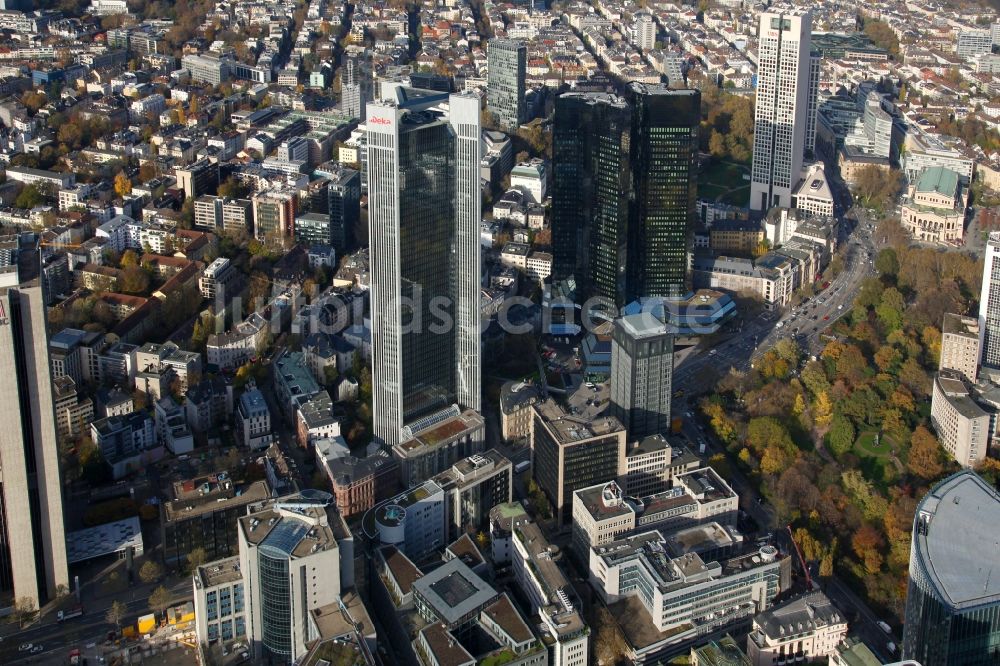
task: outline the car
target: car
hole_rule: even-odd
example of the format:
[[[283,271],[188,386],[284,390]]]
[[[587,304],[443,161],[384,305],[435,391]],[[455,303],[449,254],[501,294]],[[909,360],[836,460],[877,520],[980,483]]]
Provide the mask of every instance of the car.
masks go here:
[[[717,354],[718,350],[713,348],[709,353],[710,355],[714,355]]]
[[[34,647],[32,643],[24,643],[19,646],[19,651],[23,652],[31,650]]]
[[[825,315],[823,318],[824,321],[826,321],[830,319],[830,317],[829,315]]]
[[[591,382],[586,382],[585,386],[588,388],[592,389],[596,388],[595,384]]]
[[[810,318],[814,321],[818,320],[818,315],[814,315]]]
[[[44,648],[43,647],[42,645],[35,645],[30,649],[30,653],[32,654],[36,654],[42,652]]]
[[[880,621],[876,622],[880,629],[886,633],[891,635],[891,627],[885,622],[880,620]]]
[[[842,305],[844,304],[840,304],[837,309],[840,310],[842,310],[844,306]]]

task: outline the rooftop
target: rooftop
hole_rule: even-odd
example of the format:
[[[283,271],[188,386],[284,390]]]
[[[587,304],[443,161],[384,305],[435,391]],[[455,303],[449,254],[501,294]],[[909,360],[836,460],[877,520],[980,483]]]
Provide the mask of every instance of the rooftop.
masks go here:
[[[806,630],[810,630],[836,624],[846,624],[846,619],[822,591],[814,591],[791,599],[756,615],[754,619],[755,629],[759,630],[771,637],[783,637],[801,633]]]
[[[967,317],[951,313],[945,313],[943,320],[943,334],[950,334],[959,335],[966,337],[978,339],[979,331],[978,319],[971,317]]]
[[[239,556],[233,556],[199,566],[195,575],[195,583],[204,589],[238,581],[243,578],[239,568]]]
[[[435,476],[434,480],[443,488],[447,490],[453,487],[463,488],[472,486],[483,479],[494,476],[501,470],[509,470],[512,466],[511,462],[496,449],[490,450],[459,460],[450,468]]]
[[[303,558],[315,552],[339,547],[333,525],[341,519],[334,514],[335,522],[328,513],[332,498],[328,493],[314,490],[305,490],[298,493],[261,504],[257,511],[240,518],[239,525],[247,542],[251,545],[266,549],[274,555],[295,559]]]
[[[163,503],[165,521],[170,522],[180,520],[186,520],[237,506],[243,506],[262,501],[270,497],[270,490],[266,480],[258,480],[243,488],[236,488],[228,478],[221,481],[218,474],[192,480],[175,483],[173,488],[175,500]]]
[[[479,610],[497,598],[497,593],[490,585],[476,574],[460,559],[456,558],[413,582],[413,590],[422,597],[435,615],[442,621],[450,625],[458,623],[466,616]]]
[[[954,197],[958,189],[960,181],[957,173],[949,169],[938,166],[934,166],[926,169],[922,172],[915,186],[916,191],[924,193],[934,192],[945,195],[950,197]]]
[[[619,433],[624,434],[624,428],[616,418],[608,416],[601,416],[591,419],[587,419],[574,416],[564,411],[562,407],[552,399],[548,399],[535,405],[534,408],[552,434],[557,440],[559,444],[571,444],[598,437]]]
[[[441,666],[452,666],[470,664],[477,662],[466,649],[452,637],[446,626],[439,623],[435,623],[421,630],[422,636],[432,653],[434,661]]]
[[[128,548],[134,548],[137,555],[141,554],[143,550],[143,540],[138,516],[72,532],[66,534],[67,552],[67,562],[71,564],[122,551]]]
[[[1000,521],[1000,495],[993,487],[972,471],[962,471],[942,481],[923,498],[918,506],[914,532],[913,556],[918,562],[911,562],[911,567],[920,566],[925,573],[929,584],[948,605],[957,610],[1000,604],[1000,575],[993,576],[994,569],[1000,573],[1000,553],[994,528]]]
[[[396,448],[405,455],[423,447],[430,449],[455,441],[485,427],[485,422],[480,414],[471,409],[461,410],[456,404],[449,408],[405,427],[400,443]]]
[[[538,526],[532,521],[518,522],[514,532],[527,552],[533,572],[544,589],[547,604],[539,612],[553,619],[552,623],[561,636],[574,635],[586,628],[582,619],[571,600],[575,594],[559,563],[561,556],[558,547],[549,544]]]

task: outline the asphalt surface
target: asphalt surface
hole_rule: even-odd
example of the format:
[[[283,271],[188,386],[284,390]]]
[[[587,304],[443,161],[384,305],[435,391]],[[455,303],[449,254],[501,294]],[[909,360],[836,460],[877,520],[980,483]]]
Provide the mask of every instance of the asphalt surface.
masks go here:
[[[842,235],[841,244],[844,249],[844,268],[824,290],[794,309],[766,311],[744,321],[741,327],[710,348],[701,348],[679,359],[673,375],[673,387],[690,395],[698,395],[712,390],[716,381],[732,368],[744,371],[750,369],[753,362],[769,350],[782,338],[794,338],[805,353],[816,356],[825,343],[822,337],[828,327],[841,317],[849,314],[854,298],[863,279],[873,274],[874,244],[868,226],[869,222],[864,221],[851,233]]]

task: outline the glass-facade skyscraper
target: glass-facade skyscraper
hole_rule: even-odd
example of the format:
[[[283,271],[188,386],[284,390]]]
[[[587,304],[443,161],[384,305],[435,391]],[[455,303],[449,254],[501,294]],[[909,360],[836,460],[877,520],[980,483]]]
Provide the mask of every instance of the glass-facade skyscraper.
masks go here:
[[[691,222],[695,213],[695,160],[698,146],[697,131],[700,120],[700,92],[693,90],[671,90],[664,87],[632,83],[627,97],[605,93],[566,93],[556,100],[553,146],[553,275],[556,280],[576,279],[578,301],[596,297],[615,310],[640,297],[681,295],[687,292],[687,262]]]
[[[943,480],[921,499],[916,511],[912,535],[903,639],[903,658],[915,660],[926,666],[985,666],[1000,663],[1000,551],[996,546],[995,529],[1000,520],[1000,495],[995,488],[972,471],[963,471]]]
[[[488,68],[487,95],[488,109],[495,117],[501,127],[508,131],[515,131],[526,118],[526,77],[527,49],[525,44],[515,40],[495,39],[488,42]]]
[[[480,127],[478,99],[465,95],[450,95],[447,115],[428,109],[419,90],[396,88],[397,100],[368,106],[368,156],[372,323],[374,436],[388,448],[398,443],[403,425],[457,403],[477,411],[480,407],[480,336],[479,325],[480,269],[479,225],[480,215]]]

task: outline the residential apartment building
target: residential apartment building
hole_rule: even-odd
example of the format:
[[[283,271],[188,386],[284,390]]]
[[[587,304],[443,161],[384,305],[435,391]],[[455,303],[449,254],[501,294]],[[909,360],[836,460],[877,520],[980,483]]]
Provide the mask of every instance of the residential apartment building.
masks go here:
[[[242,444],[253,451],[266,449],[274,439],[271,423],[271,415],[263,394],[256,387],[244,392],[240,397],[236,413],[236,429]]]
[[[504,384],[501,390],[500,403],[501,435],[506,442],[525,440],[530,436],[532,419],[532,406],[542,399],[541,391],[537,385],[520,381],[509,381]]]
[[[960,375],[952,371],[943,370],[936,375],[932,389],[931,420],[940,442],[945,451],[963,467],[975,467],[987,456],[991,440],[991,414],[985,410],[974,399],[970,387]]]
[[[205,268],[199,279],[199,289],[203,298],[215,300],[217,297],[226,298],[226,289],[239,275],[228,258],[218,257]]]

